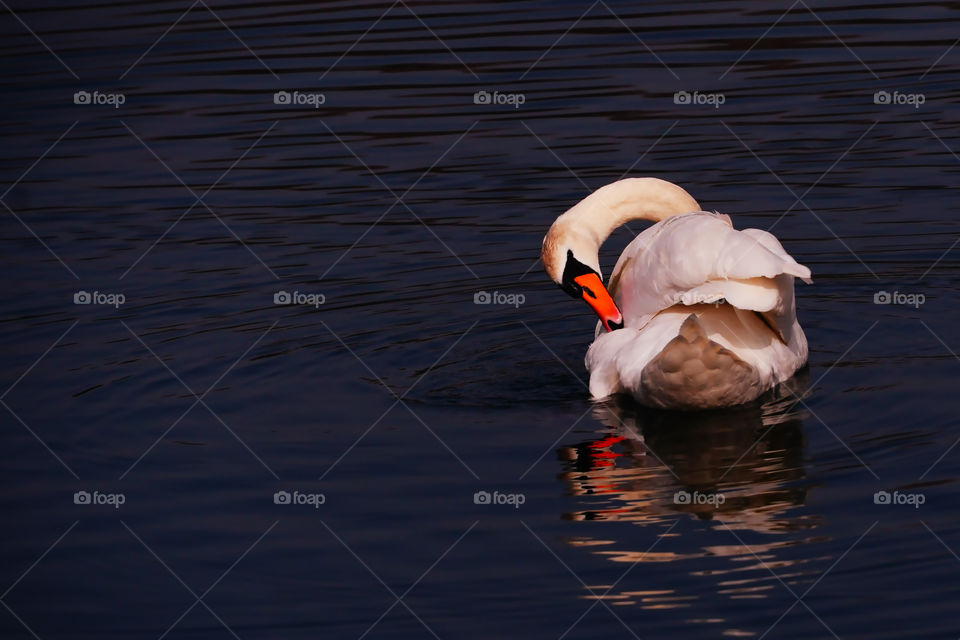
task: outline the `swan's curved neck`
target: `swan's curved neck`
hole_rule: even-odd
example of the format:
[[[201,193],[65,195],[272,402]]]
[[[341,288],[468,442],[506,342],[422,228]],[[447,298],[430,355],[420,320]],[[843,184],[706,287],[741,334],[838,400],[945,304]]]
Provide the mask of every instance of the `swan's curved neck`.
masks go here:
[[[640,219],[657,222],[674,215],[700,211],[700,206],[683,188],[666,181],[654,178],[628,178],[607,185],[597,190],[560,216],[553,224],[544,241],[544,258],[548,251],[558,251],[565,255],[567,250],[571,250],[578,260],[600,273],[598,253],[601,246],[614,230],[627,222]]]

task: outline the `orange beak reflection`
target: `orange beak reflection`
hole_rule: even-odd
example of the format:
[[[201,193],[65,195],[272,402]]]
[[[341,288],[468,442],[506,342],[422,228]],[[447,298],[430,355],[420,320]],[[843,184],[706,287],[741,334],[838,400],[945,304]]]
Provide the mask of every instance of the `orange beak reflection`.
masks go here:
[[[583,299],[591,306],[600,319],[607,331],[623,328],[623,318],[617,306],[597,274],[589,273],[573,278],[575,282],[581,287]]]

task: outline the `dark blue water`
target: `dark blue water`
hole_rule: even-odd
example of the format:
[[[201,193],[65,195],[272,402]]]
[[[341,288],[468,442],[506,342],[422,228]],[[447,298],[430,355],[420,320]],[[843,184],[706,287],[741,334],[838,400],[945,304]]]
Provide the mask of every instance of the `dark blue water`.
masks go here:
[[[960,531],[956,307],[960,228],[956,212],[960,11],[946,4],[528,2],[119,2],[74,5],[16,0],[3,6],[0,192],[2,300],[0,626],[3,638],[803,638],[957,638]],[[540,240],[553,218],[591,191],[624,175],[653,175],[682,184],[706,207],[731,214],[737,227],[770,228],[814,275],[813,286],[798,284],[798,311],[811,345],[810,369],[764,405],[703,414],[670,414],[588,399],[582,359],[595,321],[546,279],[537,263]],[[601,255],[606,271],[642,223],[615,234]],[[514,303],[474,304],[482,290]],[[683,504],[678,491],[713,502]],[[476,504],[477,491],[503,504]],[[282,291],[296,304],[274,304]]]

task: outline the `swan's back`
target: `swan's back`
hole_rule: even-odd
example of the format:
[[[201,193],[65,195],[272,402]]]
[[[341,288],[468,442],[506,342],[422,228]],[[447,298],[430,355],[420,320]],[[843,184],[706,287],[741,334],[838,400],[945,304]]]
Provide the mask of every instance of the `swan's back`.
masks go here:
[[[597,398],[627,391],[646,405],[687,409],[727,406],[750,401],[772,386],[790,377],[807,360],[807,342],[796,320],[793,294],[794,276],[808,280],[811,272],[786,253],[774,235],[755,229],[735,231],[728,216],[701,212],[674,216],[646,229],[624,250],[611,276],[609,288],[624,316],[625,328],[611,333],[599,333],[587,356],[586,364],[591,373],[591,391]]]

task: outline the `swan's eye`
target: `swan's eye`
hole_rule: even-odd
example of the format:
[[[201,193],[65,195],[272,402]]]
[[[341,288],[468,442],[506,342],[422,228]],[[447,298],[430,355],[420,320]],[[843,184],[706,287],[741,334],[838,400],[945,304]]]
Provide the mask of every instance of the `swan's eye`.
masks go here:
[[[568,250],[563,274],[561,288],[572,297],[579,298],[583,297],[584,290],[576,280],[579,276],[595,273],[592,269],[579,261],[574,257],[572,251]],[[587,290],[592,298],[596,298],[595,294],[591,291]]]

